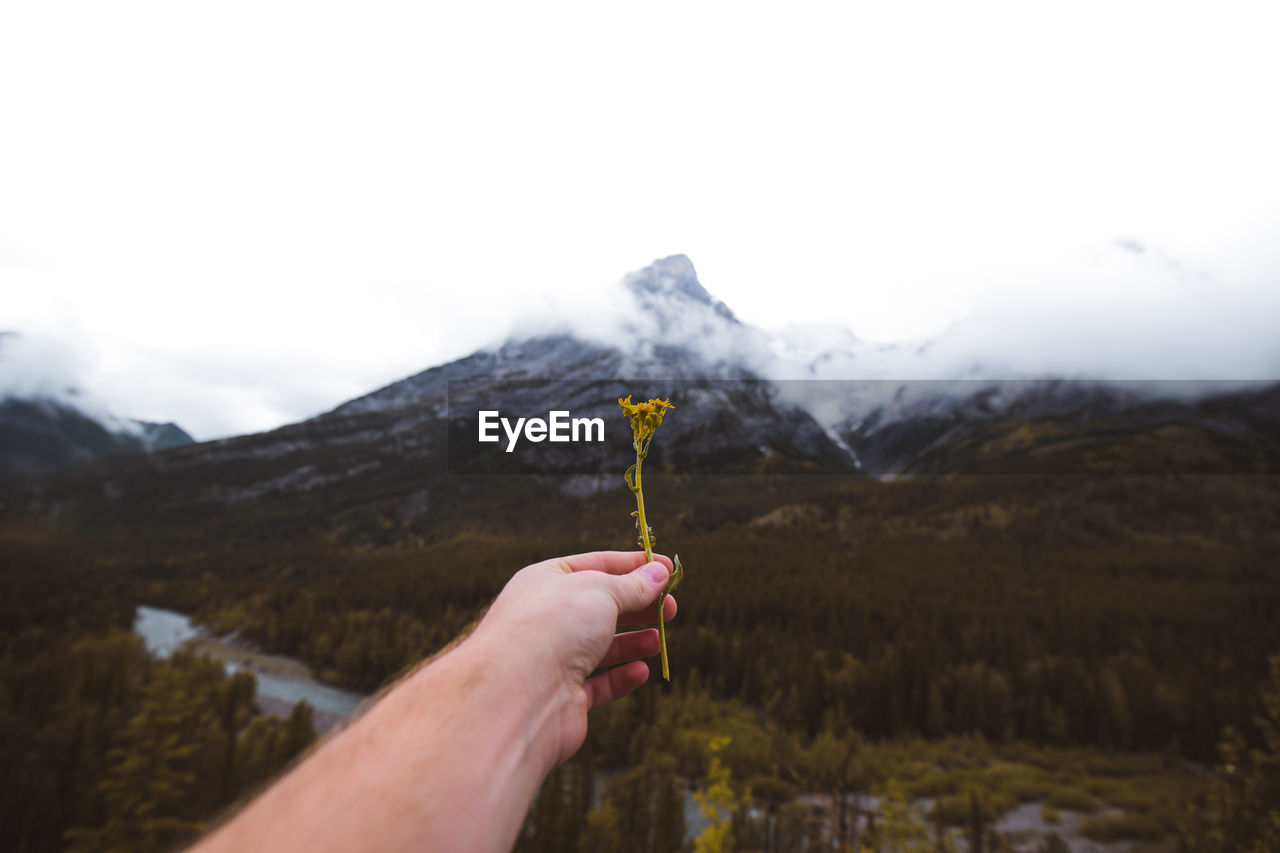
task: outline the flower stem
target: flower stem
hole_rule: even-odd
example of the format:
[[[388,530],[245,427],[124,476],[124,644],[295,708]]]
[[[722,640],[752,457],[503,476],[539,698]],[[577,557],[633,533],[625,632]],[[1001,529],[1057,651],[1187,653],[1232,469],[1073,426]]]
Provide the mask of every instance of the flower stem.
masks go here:
[[[642,489],[642,467],[643,457],[638,451],[634,475],[634,490],[636,495],[638,510],[637,520],[646,555],[646,562],[652,562],[652,546],[649,535],[649,528],[646,520]]]
[[[645,513],[642,489],[642,466],[644,455],[637,446],[637,456],[634,474],[634,490],[637,501],[637,519],[646,556],[646,562],[652,562],[653,558],[651,541]],[[665,681],[670,681],[668,658],[665,640],[664,607],[666,595],[665,591],[658,596],[656,604],[657,612],[657,624],[660,640],[660,651],[663,677]]]
[[[664,614],[663,610],[666,594],[665,592],[659,596],[657,603],[657,624],[660,640],[660,650],[663,679],[670,683],[669,669],[666,642],[665,644]]]

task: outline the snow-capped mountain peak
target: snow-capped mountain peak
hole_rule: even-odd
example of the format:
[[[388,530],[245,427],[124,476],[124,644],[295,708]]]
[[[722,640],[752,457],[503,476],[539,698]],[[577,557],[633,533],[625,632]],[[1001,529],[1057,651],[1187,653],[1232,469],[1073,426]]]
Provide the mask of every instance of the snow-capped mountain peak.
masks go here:
[[[636,299],[642,311],[658,320],[661,329],[667,329],[683,316],[709,314],[727,323],[739,325],[738,319],[724,303],[711,295],[699,281],[692,261],[682,253],[655,261],[644,269],[627,275],[622,283]]]

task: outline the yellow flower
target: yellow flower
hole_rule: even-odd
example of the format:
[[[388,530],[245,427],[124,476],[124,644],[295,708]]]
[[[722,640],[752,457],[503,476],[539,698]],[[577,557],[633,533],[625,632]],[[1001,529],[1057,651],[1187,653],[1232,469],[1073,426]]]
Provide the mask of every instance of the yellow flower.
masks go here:
[[[618,402],[630,422],[635,438],[640,439],[650,434],[660,426],[666,409],[672,409],[676,408],[666,399],[653,398],[647,401],[634,404],[631,403],[631,394],[624,398],[619,398]]]
[[[654,433],[660,425],[667,409],[675,408],[668,399],[653,398],[645,402],[633,403],[629,394],[626,398],[618,398],[618,403],[631,424],[636,461],[624,474],[624,479],[636,498],[637,510],[632,513],[638,533],[638,544],[643,547],[647,559],[652,560],[654,534],[646,519],[642,487],[642,465],[648,451]],[[678,556],[676,556],[672,573],[665,588],[656,600],[658,631],[663,677],[669,681],[670,677],[664,627],[663,606],[666,595],[672,591],[685,575]]]

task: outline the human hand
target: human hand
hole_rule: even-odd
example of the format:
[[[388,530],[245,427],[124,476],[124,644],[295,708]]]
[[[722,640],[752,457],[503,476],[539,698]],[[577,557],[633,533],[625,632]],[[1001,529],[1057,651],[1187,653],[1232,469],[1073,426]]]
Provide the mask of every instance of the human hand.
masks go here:
[[[597,552],[550,560],[526,567],[512,577],[472,635],[395,684],[351,726],[326,739],[316,751],[200,845],[201,853],[261,849],[296,851],[431,849],[486,852],[511,849],[529,805],[546,774],[573,754],[585,739],[588,710],[631,692],[648,678],[648,667],[641,658],[658,654],[658,634],[654,629],[618,633],[618,627],[656,621],[654,602],[667,582],[672,563],[665,556],[646,566],[644,552]],[[677,602],[666,596],[664,619],[675,616]],[[597,667],[613,668],[592,676]]]
[[[509,663],[513,690],[529,691],[548,716],[537,732],[551,758],[551,769],[569,758],[586,739],[587,711],[628,694],[648,679],[649,667],[642,659],[659,653],[658,632],[652,628],[620,633],[618,627],[657,621],[653,604],[669,579],[671,560],[656,554],[654,563],[646,564],[644,552],[595,552],[549,560],[526,567],[512,577],[474,632],[472,640]],[[670,621],[678,609],[673,595],[664,601],[664,619]],[[614,667],[592,677],[591,673],[599,667]]]

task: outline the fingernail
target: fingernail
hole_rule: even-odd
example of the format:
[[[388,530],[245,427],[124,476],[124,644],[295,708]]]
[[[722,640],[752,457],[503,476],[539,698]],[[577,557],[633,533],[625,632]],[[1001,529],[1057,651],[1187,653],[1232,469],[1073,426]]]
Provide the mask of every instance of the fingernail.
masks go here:
[[[652,562],[642,567],[642,570],[651,581],[658,582],[665,582],[669,576],[669,571],[663,564],[656,562]]]

